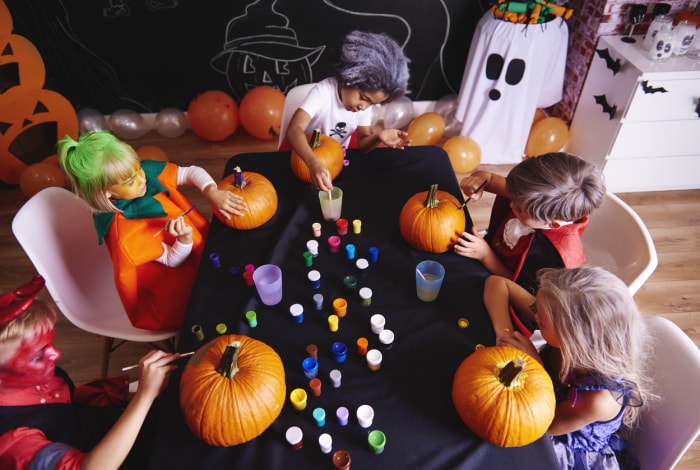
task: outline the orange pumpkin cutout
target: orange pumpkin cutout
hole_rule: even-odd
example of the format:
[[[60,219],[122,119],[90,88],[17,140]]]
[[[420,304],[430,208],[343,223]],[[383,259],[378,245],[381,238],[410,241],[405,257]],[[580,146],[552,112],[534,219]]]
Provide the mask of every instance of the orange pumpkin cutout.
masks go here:
[[[22,36],[13,34],[0,36],[0,82],[4,91],[0,95],[0,107],[5,107],[11,102],[31,91],[43,89],[45,81],[45,66],[42,58],[35,45]]]
[[[11,34],[13,27],[13,23],[11,15],[8,8],[2,0],[0,0],[0,37]]]
[[[28,165],[45,161],[55,161],[56,143],[67,134],[77,139],[79,126],[76,112],[70,102],[60,94],[46,89],[30,91],[14,101],[11,106],[0,106],[0,180],[10,184],[18,184],[22,172]]]

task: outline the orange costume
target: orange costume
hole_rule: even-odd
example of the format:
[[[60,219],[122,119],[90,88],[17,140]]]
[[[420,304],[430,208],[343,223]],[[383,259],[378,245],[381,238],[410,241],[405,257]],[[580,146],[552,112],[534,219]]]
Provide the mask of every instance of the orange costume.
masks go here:
[[[154,237],[155,233],[164,227],[167,220],[176,218],[193,205],[177,189],[179,167],[171,163],[151,161],[142,161],[142,167],[146,173],[148,190],[146,195],[137,199],[144,199],[141,209],[131,210],[120,207],[125,212],[113,214],[100,213],[94,216],[101,242],[103,234],[112,259],[116,286],[129,319],[134,326],[150,330],[180,329],[190,294],[199,265],[209,227],[208,221],[195,209],[184,217],[193,230],[193,244],[192,251],[183,263],[175,268],[156,261],[164,252],[163,243],[170,245],[176,240],[166,230]]]

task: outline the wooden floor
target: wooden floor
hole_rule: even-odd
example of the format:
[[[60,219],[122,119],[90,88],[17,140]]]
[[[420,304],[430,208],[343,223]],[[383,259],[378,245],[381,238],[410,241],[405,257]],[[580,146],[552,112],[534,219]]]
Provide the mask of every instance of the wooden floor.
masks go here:
[[[658,253],[659,266],[648,281],[637,293],[636,298],[644,314],[665,316],[675,322],[692,338],[696,345],[700,345],[700,190],[618,194],[621,198],[634,208],[649,228]],[[251,139],[241,129],[224,143],[207,143],[188,131],[181,137],[174,139],[164,138],[153,132],[138,140],[130,142],[137,149],[143,145],[157,145],[164,149],[172,162],[183,165],[197,165],[206,168],[215,179],[221,178],[226,160],[231,156],[239,153],[276,150],[276,142]],[[11,233],[11,221],[16,212],[26,200],[19,188],[0,184],[0,293],[6,292],[29,279],[36,271]],[[98,376],[102,342],[100,338],[77,329],[62,318],[57,326],[56,344],[63,354],[59,364],[69,372],[77,384],[82,384]],[[134,363],[151,346],[127,342],[111,355],[109,375],[121,375],[121,367]],[[485,228],[492,199],[486,198],[482,201],[471,202],[469,208],[476,225]],[[696,442],[677,468],[685,470],[700,468],[700,442]],[[185,194],[199,204],[199,208],[207,218],[211,218],[211,208],[197,191],[185,190]],[[484,166],[488,170],[505,174],[511,166]],[[44,299],[51,300],[45,289],[41,295]]]

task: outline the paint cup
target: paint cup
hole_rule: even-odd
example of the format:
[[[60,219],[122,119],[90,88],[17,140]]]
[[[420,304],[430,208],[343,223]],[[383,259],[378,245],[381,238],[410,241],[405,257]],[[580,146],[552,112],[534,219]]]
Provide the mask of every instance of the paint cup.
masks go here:
[[[367,338],[363,337],[359,337],[356,342],[358,354],[363,355],[367,353],[368,346],[368,342]]]
[[[300,427],[294,426],[290,426],[285,433],[285,437],[288,443],[296,450],[300,449],[303,445],[303,432]]]
[[[336,221],[336,227],[338,235],[347,235],[348,231],[348,220],[343,218],[341,218]]]
[[[321,275],[319,271],[317,270],[312,270],[308,272],[307,277],[313,289],[317,289],[320,288],[321,280]]]
[[[332,437],[329,433],[324,433],[319,436],[318,441],[321,452],[325,454],[329,454],[332,450]]]
[[[322,310],[323,308],[323,301],[324,299],[322,294],[318,293],[317,293],[312,296],[315,306],[316,310]]]
[[[369,369],[373,371],[377,371],[381,368],[382,358],[382,354],[380,350],[374,349],[367,350],[366,359]]]
[[[282,298],[282,272],[279,266],[272,264],[264,264],[253,271],[252,276],[254,284],[263,304],[270,306],[278,304]]]
[[[372,452],[376,454],[381,454],[384,450],[386,442],[386,436],[382,431],[378,430],[372,430],[368,436],[368,441],[369,447]]]
[[[295,410],[301,411],[305,409],[307,405],[307,393],[304,389],[300,388],[294,388],[290,393],[290,401],[292,405]]]
[[[192,334],[194,335],[195,339],[199,341],[203,341],[204,339],[204,333],[202,329],[201,325],[193,325],[191,329]]]
[[[345,450],[339,450],[334,453],[332,459],[333,464],[335,470],[349,470],[351,462],[351,457],[349,452]]]
[[[363,306],[369,306],[371,305],[372,297],[372,291],[369,287],[364,287],[359,290],[360,304]]]
[[[356,249],[354,244],[348,244],[346,245],[345,246],[346,258],[349,260],[353,260],[355,257],[355,249]]]
[[[343,284],[347,292],[355,292],[356,290],[357,284],[357,280],[354,276],[350,275],[348,275],[343,278]]]
[[[292,318],[295,323],[302,323],[304,319],[304,310],[302,305],[297,303],[296,304],[292,304],[289,309],[289,312]]]
[[[362,223],[361,220],[357,219],[355,219],[352,221],[353,233],[356,234],[360,234],[361,232]]]
[[[345,426],[348,424],[349,418],[349,411],[347,407],[341,406],[336,409],[336,417],[340,426]]]
[[[341,242],[341,238],[336,235],[333,235],[328,238],[328,242],[329,250],[332,253],[338,253]]]
[[[321,235],[321,224],[317,222],[314,222],[312,225],[312,232],[314,237],[320,237]]]
[[[384,329],[385,323],[385,317],[380,314],[375,314],[370,317],[370,323],[371,329],[373,333],[378,334]]]
[[[318,427],[323,427],[325,424],[326,414],[324,409],[319,407],[313,410],[312,415],[315,422]]]
[[[308,357],[311,357],[315,359],[318,359],[318,348],[316,344],[308,344],[306,347],[306,351],[308,355]]]
[[[318,361],[312,357],[306,357],[302,362],[302,367],[304,371],[306,378],[311,379],[316,377],[318,372]]]
[[[346,299],[342,298],[335,298],[332,303],[334,313],[340,318],[345,317],[347,310],[347,303]]]
[[[372,424],[374,416],[374,410],[370,405],[364,404],[358,407],[356,413],[357,420],[360,427],[365,428],[369,428]]]
[[[370,259],[368,260],[372,263],[376,263],[378,260],[379,249],[376,247],[370,247],[369,249],[369,253]]]
[[[342,207],[343,191],[337,187],[333,187],[330,192],[324,191],[319,191],[319,199],[323,218],[327,221],[337,221],[340,217]]]
[[[313,255],[310,251],[306,250],[308,251],[303,252],[304,262],[305,266],[310,268],[313,264]]]
[[[383,350],[391,349],[393,345],[395,335],[394,335],[393,331],[388,329],[383,329],[379,334],[378,338]]]
[[[315,257],[318,255],[318,251],[319,245],[318,241],[314,240],[308,240],[306,243],[307,250]]]
[[[339,328],[339,319],[337,315],[333,314],[329,315],[327,321],[328,319],[329,330],[332,332],[337,332]]]
[[[251,311],[247,311],[245,315],[246,319],[247,320],[250,327],[253,328],[257,326],[257,316],[255,311],[249,310]]]
[[[332,384],[334,388],[339,388],[341,384],[342,375],[341,371],[337,369],[334,369],[330,371],[329,376],[331,380]]]
[[[419,299],[425,302],[432,302],[437,298],[445,275],[445,269],[440,263],[430,260],[426,260],[419,263],[416,267],[416,271],[415,275],[416,283],[417,295]]]
[[[317,397],[321,395],[322,387],[322,383],[320,379],[316,377],[317,378],[310,379],[309,383],[309,387],[313,396]]]
[[[347,345],[342,342],[336,342],[331,345],[331,350],[335,360],[338,363],[342,363],[346,360],[347,354]]]
[[[367,273],[369,265],[369,262],[364,258],[358,258],[355,263],[356,269],[357,271],[360,276],[365,276]]]
[[[221,263],[219,255],[216,253],[210,253],[209,258],[213,266],[213,267],[218,268],[221,266]]]

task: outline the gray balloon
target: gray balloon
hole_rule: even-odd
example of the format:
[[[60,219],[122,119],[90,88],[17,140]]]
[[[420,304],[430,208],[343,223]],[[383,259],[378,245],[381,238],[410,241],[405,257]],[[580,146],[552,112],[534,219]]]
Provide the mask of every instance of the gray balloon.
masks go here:
[[[83,108],[77,112],[77,116],[79,125],[79,130],[81,133],[93,130],[99,131],[100,130],[108,130],[109,128],[107,121],[103,114],[96,110],[91,108]]]
[[[140,114],[135,111],[126,109],[121,109],[114,112],[109,119],[111,131],[117,136],[123,139],[135,139],[143,136],[151,130]]]
[[[435,105],[434,112],[435,112],[445,117],[456,107],[457,94],[449,94],[444,96],[437,101]]]
[[[391,129],[389,128],[401,129],[406,128],[413,118],[414,114],[412,101],[407,96],[402,96],[390,102],[386,106],[386,110],[384,118],[384,128]]]
[[[188,120],[186,115],[180,110],[176,108],[165,108],[156,115],[155,122],[155,128],[158,133],[164,137],[173,138],[178,137],[183,134],[188,126]]]

